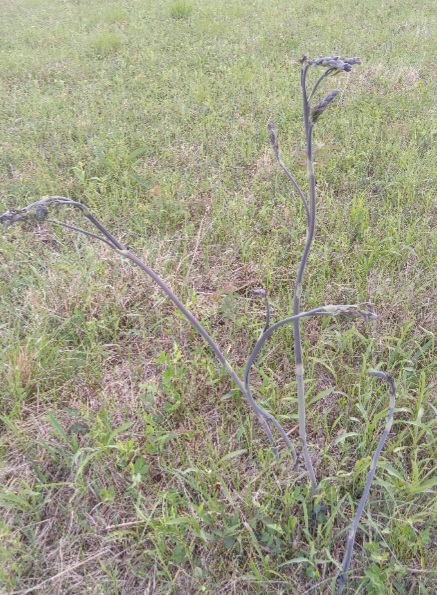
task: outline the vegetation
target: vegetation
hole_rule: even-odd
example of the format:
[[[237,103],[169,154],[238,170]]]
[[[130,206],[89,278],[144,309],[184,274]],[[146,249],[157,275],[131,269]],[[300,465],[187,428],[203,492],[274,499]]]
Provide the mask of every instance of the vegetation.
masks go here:
[[[356,509],[387,410],[386,391],[367,378],[367,370],[382,361],[399,382],[396,415],[359,530],[349,591],[360,593],[432,593],[435,589],[436,487],[435,460],[435,303],[437,248],[432,164],[436,158],[429,116],[433,109],[432,49],[425,44],[436,18],[429,7],[358,7],[345,21],[346,5],[328,6],[209,2],[189,5],[188,13],[175,17],[175,3],[120,2],[115,5],[51,3],[50,9],[38,0],[6,4],[1,74],[8,90],[3,109],[1,159],[3,210],[33,201],[36,195],[64,192],[86,203],[130,247],[162,275],[220,345],[234,366],[241,369],[264,324],[264,306],[250,292],[260,286],[268,289],[275,320],[292,312],[293,278],[304,242],[305,208],[295,202],[269,151],[266,123],[273,118],[288,162],[300,163],[299,96],[289,97],[299,71],[287,57],[339,46],[346,55],[360,52],[365,62],[359,71],[339,82],[348,101],[330,109],[328,128],[321,119],[315,140],[321,215],[302,297],[306,311],[322,303],[361,302],[370,294],[380,317],[376,327],[316,319],[304,325],[303,346],[307,369],[308,440],[320,491],[330,515],[312,524],[312,499],[305,473],[293,473],[284,460],[278,464],[225,373],[218,375],[213,356],[153,287],[107,249],[47,227],[9,230],[2,240],[2,356],[5,372],[1,409],[4,488],[0,500],[3,510],[0,579],[4,592],[129,593],[332,593],[345,544],[347,528]],[[285,327],[268,342],[268,352],[251,376],[261,405],[276,415],[293,442],[299,437],[291,333]],[[306,169],[292,166],[303,187]]]

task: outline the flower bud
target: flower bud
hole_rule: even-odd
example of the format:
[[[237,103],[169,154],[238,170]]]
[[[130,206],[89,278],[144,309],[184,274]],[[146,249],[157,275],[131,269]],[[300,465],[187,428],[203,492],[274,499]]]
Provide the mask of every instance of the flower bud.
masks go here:
[[[40,222],[44,220],[47,216],[49,214],[49,210],[46,205],[41,204],[37,204],[34,210],[34,215],[36,219]]]
[[[276,157],[277,158],[279,159],[279,146],[275,130],[275,124],[271,121],[268,125],[269,139]]]
[[[358,57],[354,57],[352,58],[345,58],[344,57],[343,62],[350,65],[360,64],[362,63],[360,58]]]
[[[320,116],[326,109],[334,100],[340,92],[339,90],[335,90],[330,93],[311,110],[311,120],[314,124]]]

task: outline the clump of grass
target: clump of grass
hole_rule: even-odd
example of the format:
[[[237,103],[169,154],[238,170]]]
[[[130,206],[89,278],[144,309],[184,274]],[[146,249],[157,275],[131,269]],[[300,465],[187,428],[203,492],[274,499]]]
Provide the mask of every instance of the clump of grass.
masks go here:
[[[172,5],[170,10],[170,14],[173,19],[185,19],[191,16],[193,12],[193,7],[190,3],[183,1],[185,0],[181,0],[176,2]]]
[[[91,43],[92,49],[98,54],[102,56],[109,55],[117,52],[121,47],[122,43],[118,36],[114,33],[110,31],[103,31],[94,38]]]

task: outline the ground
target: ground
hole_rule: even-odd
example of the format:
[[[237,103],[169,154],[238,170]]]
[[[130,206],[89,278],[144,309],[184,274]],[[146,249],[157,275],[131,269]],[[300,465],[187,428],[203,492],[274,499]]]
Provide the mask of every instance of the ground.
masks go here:
[[[367,375],[375,366],[395,376],[398,390],[395,419],[358,532],[347,593],[425,595],[437,592],[436,521],[437,249],[435,50],[437,20],[434,3],[270,0],[151,1],[3,0],[0,24],[0,213],[50,194],[66,195],[86,203],[111,231],[159,273],[212,334],[239,372],[264,323],[263,302],[250,296],[252,288],[268,288],[275,320],[290,314],[296,269],[305,237],[305,214],[271,153],[266,124],[274,120],[285,160],[305,189],[298,58],[303,54],[361,56],[363,65],[329,83],[342,91],[337,102],[318,123],[315,140],[318,205],[317,233],[304,284],[303,307],[372,300],[380,319],[374,323],[311,320],[303,325],[310,449],[329,514],[314,530],[311,519],[312,501],[304,468],[295,473],[286,451],[277,463],[256,420],[207,347],[151,282],[106,247],[49,224],[1,231],[1,392],[0,593],[148,595],[152,594],[330,594],[352,519],[387,412],[387,388]],[[278,417],[294,443],[298,438],[291,330],[283,330],[268,343],[253,375],[257,401]],[[66,221],[79,223],[77,214],[59,214]]]

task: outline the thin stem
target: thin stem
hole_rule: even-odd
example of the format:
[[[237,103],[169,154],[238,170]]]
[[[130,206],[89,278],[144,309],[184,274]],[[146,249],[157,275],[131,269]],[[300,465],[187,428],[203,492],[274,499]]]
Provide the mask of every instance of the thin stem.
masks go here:
[[[102,233],[113,246],[119,250],[125,249],[125,247],[91,214],[88,208],[84,205],[67,197],[56,195],[47,197],[39,201],[37,201],[26,207],[27,212],[39,205],[52,206],[52,205],[71,206],[80,210],[83,215]]]
[[[297,314],[279,321],[268,328],[261,336],[258,340],[247,361],[243,377],[243,381],[247,386],[250,370],[264,344],[271,335],[277,330],[283,326],[294,323],[302,319],[317,316],[326,316],[337,317],[343,315],[356,318],[360,317],[367,320],[373,320],[377,318],[376,314],[371,310],[360,310],[360,307],[369,304],[365,303],[364,304],[342,305],[333,305],[321,306],[308,311]]]
[[[203,338],[211,348],[219,361],[228,372],[243,394],[245,394],[245,389],[243,384],[238,376],[213,339],[202,326],[198,320],[190,313],[172,291],[158,275],[135,255],[125,248],[110,233],[96,218],[89,213],[88,209],[79,203],[70,202],[67,198],[66,204],[80,208],[86,218],[104,234],[109,241],[107,241],[100,237],[94,234],[89,234],[80,228],[76,228],[65,224],[60,224],[86,234],[103,241],[121,255],[132,261],[156,283],[165,294],[182,313]]]
[[[273,151],[278,162],[281,167],[293,185],[300,197],[303,205],[305,209],[307,218],[307,225],[309,224],[310,214],[307,199],[304,193],[298,184],[294,177],[288,169],[282,159],[279,147],[279,145],[275,130],[275,125],[271,121],[268,125],[269,136]]]
[[[273,452],[274,455],[276,460],[279,460],[279,451],[277,445],[267,421],[264,417],[260,416],[256,416],[265,433],[266,434],[270,444],[271,444]],[[246,396],[247,399],[247,393],[245,396]],[[294,453],[294,448],[293,451]]]
[[[308,203],[306,198],[303,192],[295,179],[282,160],[280,154],[277,154],[277,159],[279,164],[287,176],[292,183],[299,195],[301,199],[303,205],[305,209],[307,220],[307,226],[310,222],[310,213]]]
[[[307,143],[309,125],[310,121],[310,110],[306,87],[306,79],[308,70],[311,65],[307,64],[301,69],[301,87],[303,102],[303,114],[305,134],[305,140]]]
[[[282,427],[273,415],[257,405],[253,398],[251,393],[242,382],[215,342],[199,322],[185,307],[182,303],[165,283],[155,272],[134,254],[126,249],[116,250],[118,253],[133,262],[155,282],[203,338],[213,351],[219,361],[227,371],[244,396],[256,415],[266,433],[270,443],[273,447],[276,455],[277,449],[273,436],[267,424],[268,421],[272,423],[284,439],[294,455],[294,449],[291,442]],[[87,216],[94,224],[98,223],[98,229],[105,228],[93,217]]]
[[[244,396],[256,415],[268,437],[269,441],[273,447],[276,455],[277,448],[272,434],[267,424],[268,421],[272,423],[287,443],[287,445],[294,455],[294,449],[285,431],[273,415],[257,405],[252,396],[251,391],[247,389],[238,376],[213,339],[202,326],[198,320],[188,311],[182,303],[158,275],[135,255],[128,250],[116,250],[119,254],[132,261],[155,282],[203,338],[213,351],[216,357],[229,374]]]
[[[310,121],[310,111],[306,88],[306,75],[309,67],[307,63],[301,71],[301,85],[303,102],[304,122],[307,152],[307,162],[309,186],[310,190],[309,220],[307,228],[307,235],[304,249],[299,266],[295,284],[293,307],[293,315],[298,316],[300,309],[300,300],[302,292],[302,281],[314,237],[316,216],[316,201],[314,167],[312,156],[312,127]],[[304,374],[301,337],[299,319],[297,318],[293,323],[297,394],[298,404],[299,434],[305,466],[309,476],[313,493],[317,491],[318,486],[308,447],[306,433],[305,395]]]
[[[114,249],[114,245],[112,244],[106,239],[96,234],[87,231],[79,227],[61,222],[52,219],[46,218],[45,221],[46,222],[66,228],[83,234],[94,239],[96,239],[106,244],[110,247]]]
[[[269,413],[257,404],[252,394],[249,381],[250,369],[259,351],[267,338],[273,333],[275,329],[280,327],[283,320],[269,328],[265,328],[263,333],[257,342],[253,351],[249,357],[245,370],[244,375],[245,395],[250,405],[258,417],[263,419],[265,424],[268,426],[268,422],[272,423],[285,442],[293,456],[295,465],[294,468],[297,472],[298,460],[297,455],[293,446],[288,436],[283,428],[279,423],[274,416]],[[267,309],[266,324],[269,320],[269,308],[268,301],[266,301]],[[275,447],[275,455],[278,456],[277,450]]]
[[[261,335],[262,336],[269,327],[270,325],[270,319],[271,315],[270,306],[267,294],[266,296],[265,301],[266,310],[265,317],[265,322]]]
[[[250,355],[246,364],[243,379],[247,386],[250,370],[264,344],[269,337],[278,329],[283,326],[288,324],[292,324],[302,318],[323,314],[332,316],[332,313],[327,312],[322,307],[306,312],[297,314],[282,320],[269,327],[260,337]]]
[[[371,375],[381,379],[388,383],[390,395],[389,412],[385,428],[381,436],[375,453],[373,457],[366,483],[354,518],[348,533],[348,537],[347,544],[340,573],[337,582],[337,595],[342,595],[346,585],[347,579],[347,575],[351,562],[354,544],[359,522],[363,512],[371,487],[380,455],[391,429],[393,421],[396,396],[396,389],[394,379],[383,372],[377,371],[371,371]]]
[[[261,335],[249,357],[245,367],[243,378],[247,397],[252,408],[257,414],[262,415],[268,421],[274,425],[285,441],[292,452],[294,452],[292,445],[282,428],[274,417],[259,406],[254,399],[250,387],[250,371],[259,353],[267,339],[278,329],[287,324],[293,324],[301,319],[316,316],[328,316],[335,317],[342,314],[355,317],[360,316],[366,319],[372,319],[377,316],[371,311],[367,310],[363,311],[359,309],[360,304],[356,305],[332,305],[316,308],[282,320],[276,323],[270,327]],[[297,470],[297,456],[295,459],[295,470]]]
[[[270,423],[274,426],[285,442],[294,460],[294,470],[297,470],[298,460],[297,454],[292,443],[281,424],[279,423],[275,417],[257,404],[253,397],[249,384],[245,384],[245,395],[250,405],[259,419],[262,420],[263,427],[269,423]],[[276,457],[278,457],[278,450],[276,444],[274,444],[274,452]]]
[[[94,234],[76,226],[48,219],[51,224],[56,224],[101,241],[135,264],[154,281],[197,331],[211,348],[219,362],[221,363],[246,399],[253,410],[266,434],[269,441],[273,447],[275,454],[277,454],[276,444],[267,422],[271,422],[281,435],[296,458],[294,449],[284,430],[274,416],[258,406],[255,402],[250,392],[246,390],[245,386],[215,342],[199,322],[187,309],[160,277],[134,254],[128,250],[91,214],[86,206],[68,198],[60,196],[51,196],[36,202],[18,212],[9,211],[0,216],[0,222],[14,222],[23,220],[34,213],[35,209],[40,206],[48,207],[58,205],[76,207],[105,237]],[[269,321],[270,313],[268,301],[266,301],[266,325]],[[47,219],[48,208],[43,219]],[[15,219],[17,212],[20,217]]]
[[[160,277],[148,266],[143,262],[134,254],[126,249],[116,251],[121,255],[133,262],[155,282],[176,307],[186,318],[202,337],[211,348],[219,361],[228,372],[242,393],[245,394],[245,389],[243,384],[238,376],[213,339],[202,326],[195,316],[193,316]]]
[[[309,96],[308,101],[310,101],[316,92],[321,82],[335,70],[334,68],[328,68],[319,78],[316,82]]]
[[[88,212],[89,213],[84,213],[84,216],[96,227],[102,232],[109,241],[113,243],[116,248],[120,250],[125,250],[125,248],[107,229],[92,215]]]
[[[64,205],[68,206],[72,206],[79,209],[82,213],[108,240],[110,242],[119,250],[124,250],[125,248],[96,218],[92,215],[87,207],[81,203],[72,200],[66,197],[59,196],[49,197],[56,199],[58,203]]]

